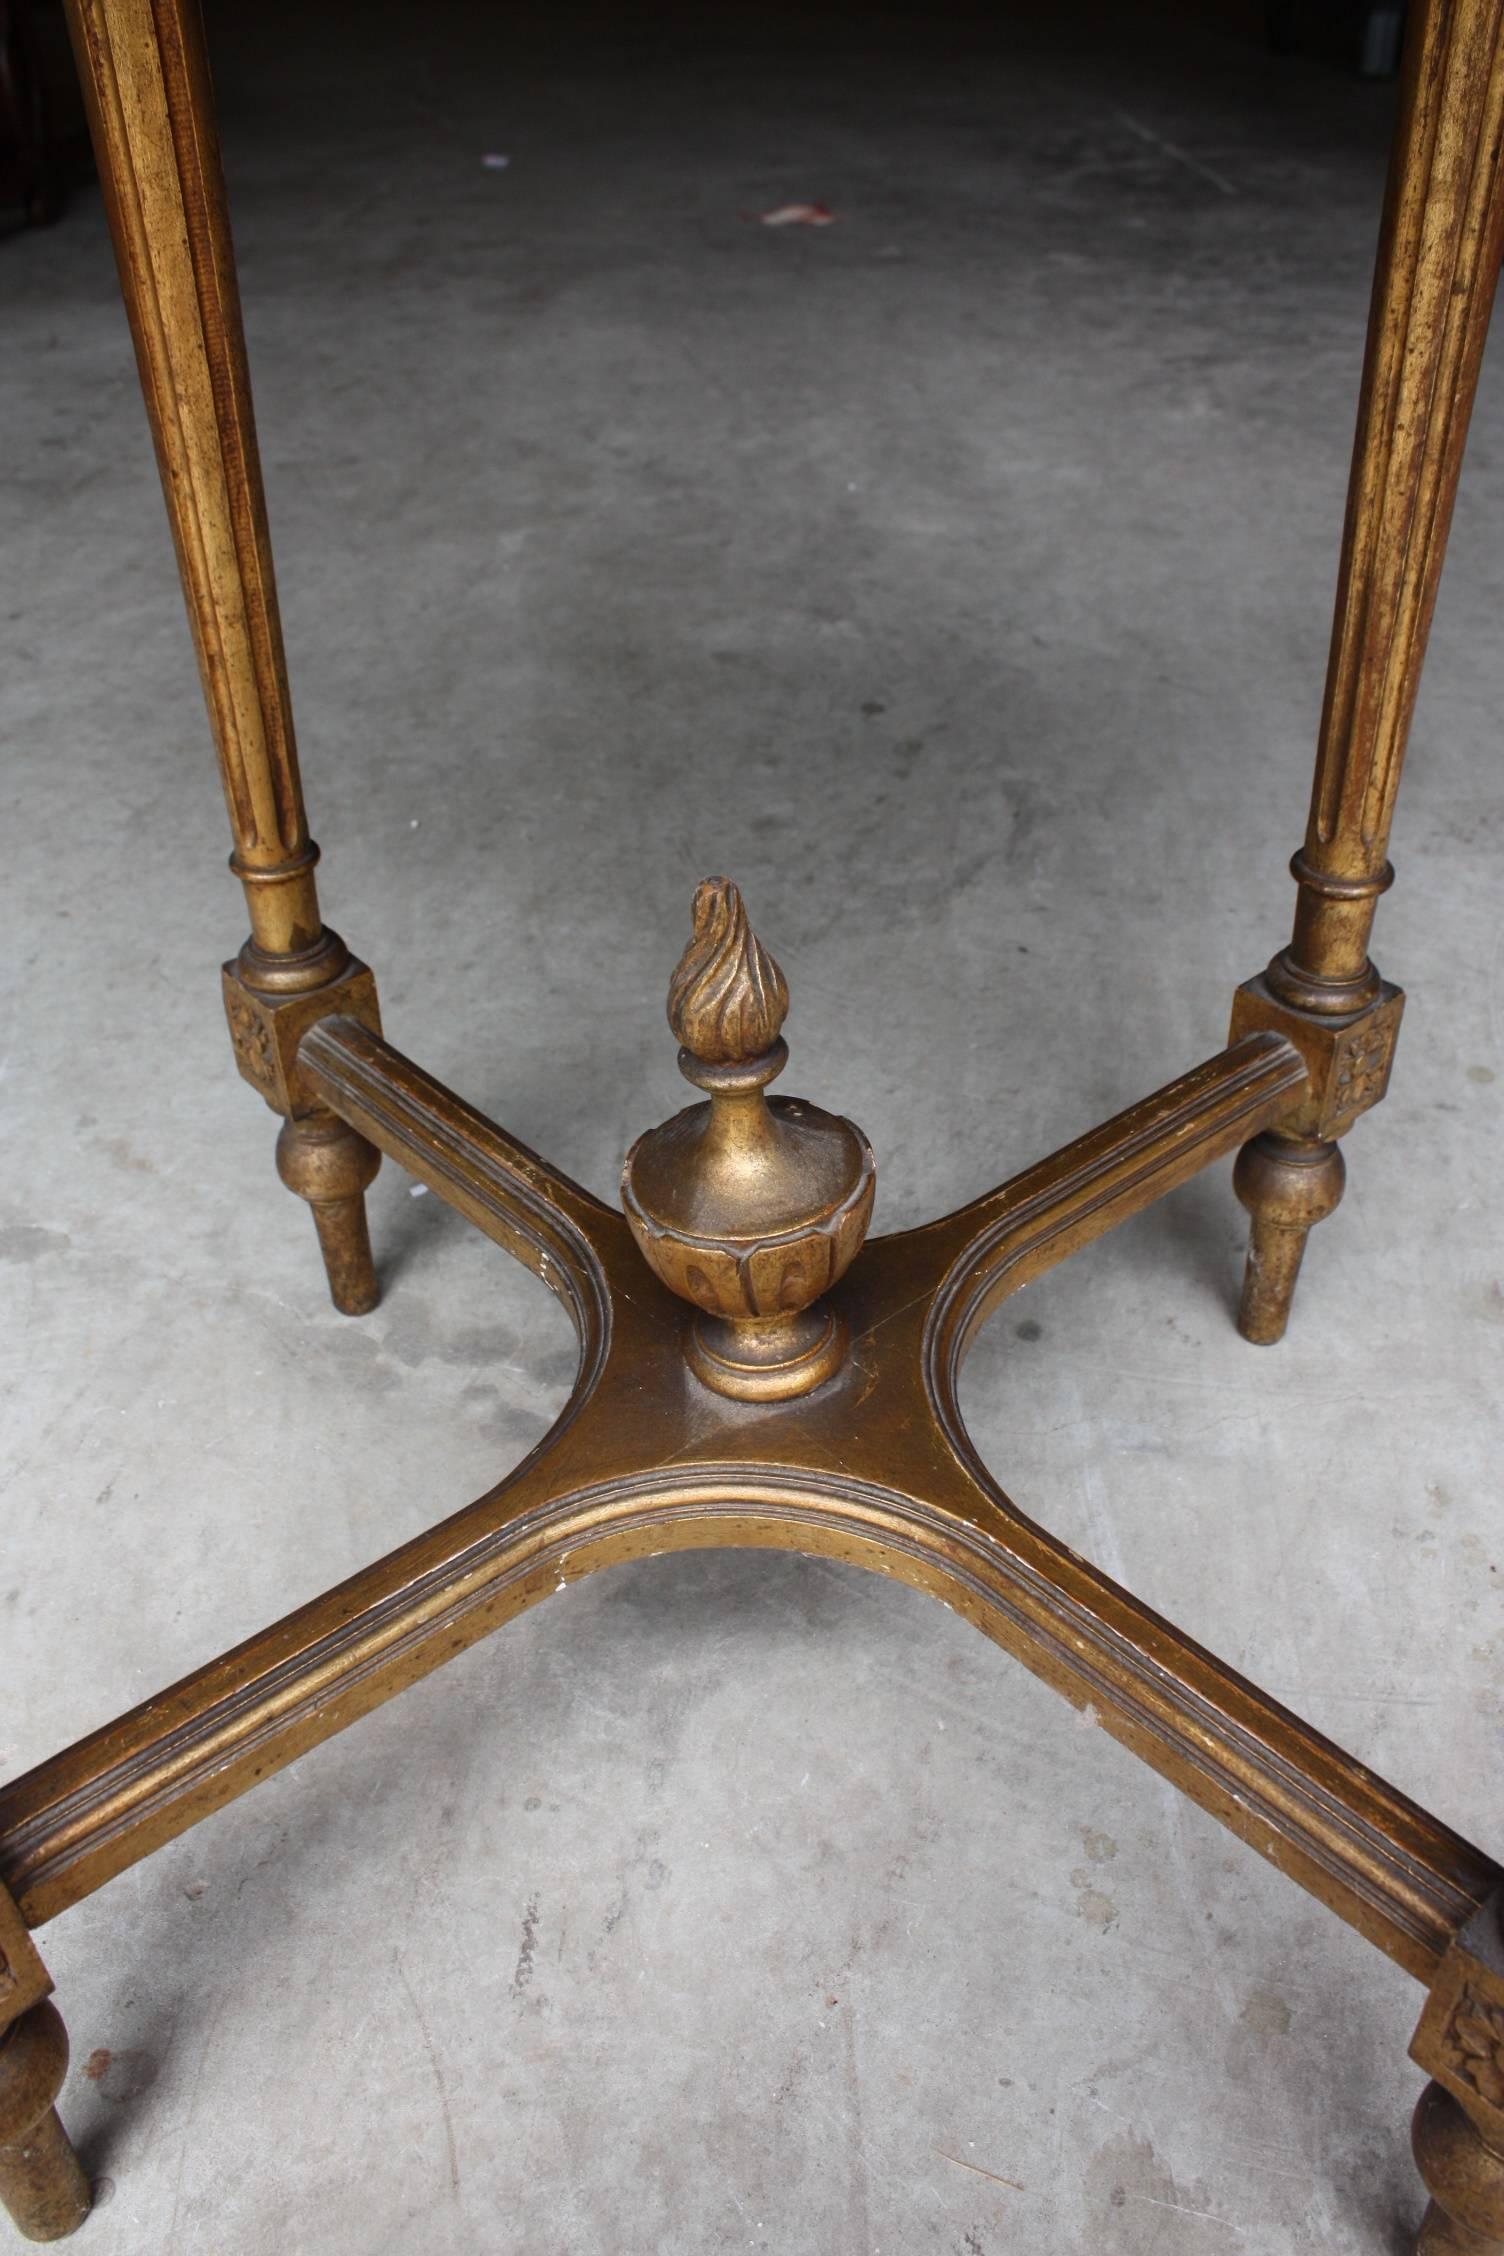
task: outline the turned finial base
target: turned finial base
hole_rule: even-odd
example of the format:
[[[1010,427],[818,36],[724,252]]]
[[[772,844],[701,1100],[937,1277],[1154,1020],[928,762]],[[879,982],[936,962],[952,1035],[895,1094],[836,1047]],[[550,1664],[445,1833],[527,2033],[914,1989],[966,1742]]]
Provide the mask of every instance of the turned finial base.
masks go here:
[[[845,1321],[833,1311],[818,1305],[798,1314],[764,1319],[726,1319],[697,1314],[691,1329],[686,1359],[698,1378],[718,1394],[738,1401],[759,1402],[793,1399],[812,1391],[840,1371],[849,1343]]]

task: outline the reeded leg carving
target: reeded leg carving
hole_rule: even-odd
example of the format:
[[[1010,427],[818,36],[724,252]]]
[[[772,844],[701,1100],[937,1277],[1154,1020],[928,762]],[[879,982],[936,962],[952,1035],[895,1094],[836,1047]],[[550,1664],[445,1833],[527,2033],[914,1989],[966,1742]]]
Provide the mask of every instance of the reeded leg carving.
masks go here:
[[[1412,2143],[1415,2159],[1431,2198],[1416,2245],[1418,2256],[1504,2256],[1504,2153],[1489,2143],[1483,2131],[1453,2095],[1433,2080],[1423,2092],[1412,2122]],[[1494,2117],[1497,2130],[1504,2138],[1504,2119]]]
[[[1331,1142],[1384,1095],[1402,997],[1381,980],[1368,954],[1375,904],[1394,877],[1387,858],[1389,833],[1504,242],[1504,18],[1497,0],[1434,0],[1411,11],[1401,102],[1375,277],[1313,792],[1305,840],[1290,866],[1299,888],[1292,942],[1237,993],[1233,1040],[1260,1027],[1284,1033],[1308,1059],[1310,1096],[1280,1129],[1305,1146]],[[1298,1166],[1313,1189],[1322,1164],[1285,1150],[1276,1166],[1267,1137],[1240,1164],[1239,1190],[1255,1219],[1240,1324],[1249,1339],[1272,1342],[1283,1332],[1309,1220],[1299,1222]],[[1326,1168],[1324,1213],[1340,1196],[1341,1171]]]
[[[0,2198],[19,2232],[35,2241],[57,2240],[75,2231],[91,2207],[90,2184],[53,2106],[68,2066],[68,2040],[61,2016],[49,2000],[33,2006],[0,2034]]]
[[[1268,1131],[1241,1148],[1234,1170],[1234,1190],[1252,1219],[1238,1323],[1243,1336],[1256,1344],[1271,1344],[1283,1337],[1309,1230],[1335,1210],[1343,1194],[1346,1171],[1340,1148],[1334,1141],[1291,1137]]]
[[[371,1308],[377,1298],[361,1201],[377,1155],[348,1132],[305,1127],[300,1116],[314,1110],[297,1084],[296,1043],[317,1017],[340,1012],[378,1028],[372,977],[321,919],[296,748],[225,195],[198,0],[65,0],[234,838],[231,867],[245,889],[252,936],[226,974],[226,1002],[240,1070],[294,1126],[283,1163],[284,1179],[311,1201],[335,1303],[351,1313]]]

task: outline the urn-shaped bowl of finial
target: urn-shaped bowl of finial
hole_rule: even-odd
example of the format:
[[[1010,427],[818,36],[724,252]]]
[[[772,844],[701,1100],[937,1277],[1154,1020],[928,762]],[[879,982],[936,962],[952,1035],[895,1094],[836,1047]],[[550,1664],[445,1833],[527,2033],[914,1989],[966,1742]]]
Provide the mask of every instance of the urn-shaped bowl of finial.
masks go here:
[[[668,1019],[681,1044],[679,1068],[707,1097],[638,1139],[627,1156],[622,1179],[623,1208],[637,1244],[659,1280],[697,1310],[688,1338],[688,1362],[705,1385],[736,1400],[767,1401],[799,1396],[833,1376],[845,1360],[845,1324],[820,1300],[854,1260],[869,1227],[875,1190],[875,1163],[867,1138],[851,1123],[800,1100],[765,1096],[765,1088],[782,1070],[789,1054],[779,1032],[789,1001],[783,974],[751,930],[737,888],[726,878],[712,878],[698,887],[693,908],[694,932],[670,984]]]

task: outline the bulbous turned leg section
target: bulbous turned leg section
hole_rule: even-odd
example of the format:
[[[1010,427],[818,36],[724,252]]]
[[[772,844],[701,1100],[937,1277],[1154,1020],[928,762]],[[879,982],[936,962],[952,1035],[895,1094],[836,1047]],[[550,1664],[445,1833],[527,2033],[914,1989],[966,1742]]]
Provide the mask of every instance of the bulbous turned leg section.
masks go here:
[[[1346,1172],[1340,1148],[1335,1142],[1292,1137],[1270,1130],[1241,1148],[1234,1170],[1234,1189],[1252,1220],[1238,1324],[1243,1337],[1256,1344],[1273,1344],[1284,1335],[1309,1229],[1334,1211],[1343,1196]]]
[[[277,1140],[277,1167],[283,1183],[311,1205],[334,1305],[344,1314],[362,1315],[376,1308],[380,1297],[367,1227],[364,1193],[380,1166],[380,1152],[334,1114],[320,1113],[285,1121]]]
[[[68,2066],[68,2039],[60,2013],[46,2000],[21,2015],[0,2036],[0,2198],[19,2232],[36,2242],[59,2239],[76,2230],[91,2210],[91,2191],[86,2176],[53,2106]]]
[[[1416,2256],[1504,2256],[1504,2154],[1488,2142],[1479,2126],[1454,2097],[1435,2081],[1422,2092],[1412,2123],[1413,2152],[1431,2198],[1416,2246]]]

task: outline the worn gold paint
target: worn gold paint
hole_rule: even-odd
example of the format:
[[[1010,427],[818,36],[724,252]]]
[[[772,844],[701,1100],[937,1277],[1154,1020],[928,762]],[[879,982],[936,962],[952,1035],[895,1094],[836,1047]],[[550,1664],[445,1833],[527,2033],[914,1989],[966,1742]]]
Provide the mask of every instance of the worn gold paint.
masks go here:
[[[956,1373],[977,1330],[1008,1294],[1240,1144],[1238,1187],[1254,1218],[1244,1329],[1268,1339],[1283,1329],[1306,1232],[1341,1193],[1340,1135],[1384,1093],[1401,1004],[1366,953],[1403,754],[1504,230],[1502,0],[1435,0],[1413,27],[1375,291],[1317,773],[1293,944],[1239,994],[1228,1049],[953,1216],[865,1244],[872,1157],[856,1129],[761,1094],[783,1060],[784,983],[723,879],[702,891],[669,1011],[708,1107],[646,1135],[629,1159],[625,1216],[595,1200],[384,1042],[370,976],[320,920],[298,773],[201,27],[192,0],[69,0],[69,10],[253,929],[225,984],[239,1068],[284,1118],[278,1167],[314,1210],[335,1300],[357,1311],[375,1298],[362,1195],[382,1151],[409,1168],[551,1288],[572,1314],[581,1356],[571,1400],[542,1444],[480,1500],[0,1791],[0,2191],[24,2231],[56,2237],[82,2220],[88,2190],[54,2111],[67,2045],[27,1932],[570,1579],[650,1551],[723,1544],[814,1551],[896,1576],[952,1605],[1429,1987],[1413,2055],[1431,2077],[1414,2138],[1431,2197],[1424,2251],[1504,2252],[1504,1955],[1500,1868],[1049,1536],[1016,1508],[977,1457],[957,1408]]]

